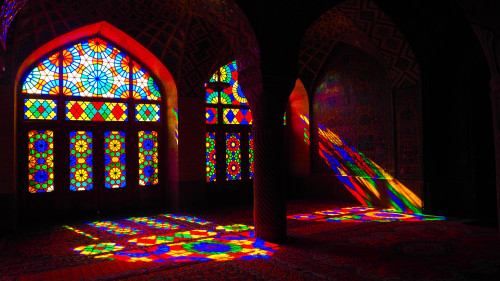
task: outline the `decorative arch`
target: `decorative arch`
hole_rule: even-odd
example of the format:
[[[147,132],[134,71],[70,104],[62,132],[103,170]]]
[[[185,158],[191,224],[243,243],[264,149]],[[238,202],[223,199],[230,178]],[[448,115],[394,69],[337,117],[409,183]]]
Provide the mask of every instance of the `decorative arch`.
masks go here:
[[[69,179],[62,179],[68,173],[59,171],[59,189],[68,188],[73,191],[93,190],[94,182],[100,181],[100,187],[112,189],[127,187],[131,190],[135,186],[159,186],[155,195],[143,198],[150,202],[156,202],[152,198],[167,192],[169,179],[177,178],[173,171],[177,171],[177,89],[171,74],[153,54],[130,37],[106,22],[99,22],[76,30],[51,40],[28,57],[17,71],[15,90],[17,106],[16,118],[19,130],[16,138],[19,145],[18,161],[20,178],[18,191],[22,194],[25,206],[34,199],[24,193],[26,171],[24,165],[26,134],[29,130],[28,153],[30,160],[28,185],[31,193],[53,191],[53,186],[43,190],[30,185],[36,173],[46,175],[45,171],[39,170],[46,166],[53,170],[49,177],[54,177],[54,154],[58,154],[59,170],[69,164]],[[52,153],[46,158],[39,155],[35,146],[42,138]],[[123,200],[130,200],[130,192],[121,195]],[[95,175],[100,173],[93,182],[84,179]],[[91,83],[103,85],[104,92],[98,87],[93,87]],[[130,184],[124,179],[135,173]],[[101,191],[95,200],[101,202],[103,195]],[[37,109],[50,111],[42,116]],[[113,151],[114,142],[118,144],[119,150]],[[63,147],[67,146],[67,136],[69,136],[69,150]],[[49,74],[49,79],[37,79]],[[64,159],[69,152],[69,162]],[[113,83],[109,83],[109,77],[113,77]],[[115,172],[122,177],[113,177]],[[54,139],[58,147],[54,148]],[[100,209],[102,203],[96,203]],[[158,177],[163,177],[159,184]],[[115,204],[121,204],[119,199]]]

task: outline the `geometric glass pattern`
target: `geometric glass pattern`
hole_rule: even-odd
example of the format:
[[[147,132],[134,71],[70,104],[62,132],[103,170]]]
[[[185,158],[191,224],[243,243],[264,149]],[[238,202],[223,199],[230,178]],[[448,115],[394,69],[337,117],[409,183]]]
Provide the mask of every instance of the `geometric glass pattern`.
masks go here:
[[[126,183],[126,155],[125,132],[119,131],[108,131],[104,133],[104,143],[105,187],[108,188],[120,188],[125,187]]]
[[[134,99],[147,100],[153,100],[157,101],[161,100],[161,97],[159,89],[157,85],[153,79],[145,69],[140,66],[134,61],[132,61],[132,85],[133,83],[132,90]]]
[[[127,220],[132,222],[163,230],[169,230],[182,228],[185,226],[181,226],[162,221],[157,220],[153,218],[145,217],[131,217],[133,218],[128,218]]]
[[[217,108],[210,107],[206,107],[206,124],[217,124],[218,122],[218,117],[217,112],[218,112]]]
[[[92,97],[117,98],[128,98],[129,86],[129,57],[125,55],[120,51],[100,38],[94,38],[87,41],[77,44],[62,51],[63,57],[63,93],[67,96]]]
[[[158,104],[136,104],[135,109],[136,122],[137,121],[160,121],[160,105]]]
[[[139,139],[138,143],[139,149],[139,184],[143,186],[150,185],[156,185],[158,182],[158,133],[155,131],[138,131]]]
[[[43,61],[39,64],[29,73],[24,82],[22,88],[22,93],[31,94],[53,95],[57,95],[59,92],[59,53],[55,53],[47,59]]]
[[[123,103],[113,103],[97,102],[75,101],[66,101],[66,120],[89,121],[128,121],[128,116],[127,118],[128,113],[127,104]]]
[[[206,168],[207,182],[211,182],[216,181],[216,146],[215,132],[206,132]]]
[[[238,74],[236,61],[233,61],[223,66],[219,69],[221,75],[220,78],[220,82],[229,83],[229,87],[225,89],[221,92],[221,104],[244,105],[248,105],[248,101],[242,92],[238,82]],[[212,93],[208,93],[208,89],[206,95],[207,103],[213,103],[213,99],[214,98],[210,99]],[[218,79],[215,72],[209,82],[214,82]]]
[[[232,124],[251,125],[252,123],[252,117],[250,109],[227,109],[227,108],[223,110],[224,125],[225,124]]]
[[[253,134],[251,133],[249,133],[249,178],[252,179],[254,178],[254,153],[253,149],[254,145],[253,138]]]
[[[29,193],[50,192],[54,191],[54,173],[53,152],[54,148],[53,139],[53,131],[37,131],[33,130],[28,133],[29,141],[28,147],[29,153]]]
[[[97,222],[89,223],[89,225],[97,228],[111,233],[119,236],[130,235],[134,235],[139,233],[143,233],[143,231],[119,224],[115,222],[109,221],[99,221],[101,222]]]
[[[201,219],[194,217],[180,215],[172,214],[164,214],[163,216],[165,217],[187,222],[194,223],[198,224],[203,225],[211,224],[212,222]]]
[[[93,157],[92,136],[92,132],[86,131],[74,131],[70,133],[70,191],[80,191],[91,190],[93,187]]]
[[[241,180],[241,161],[240,140],[240,133],[226,133],[226,180]]]
[[[56,113],[57,115],[57,100],[29,99],[24,99],[24,119],[36,119],[53,120],[57,119]]]
[[[211,104],[217,104],[219,99],[218,96],[218,92],[214,92],[214,90],[207,88],[206,91],[206,103]]]

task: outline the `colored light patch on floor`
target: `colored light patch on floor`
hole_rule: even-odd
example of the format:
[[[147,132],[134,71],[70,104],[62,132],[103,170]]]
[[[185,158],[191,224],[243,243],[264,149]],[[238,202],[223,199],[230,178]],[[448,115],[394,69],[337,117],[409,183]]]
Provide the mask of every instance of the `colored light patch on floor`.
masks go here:
[[[127,262],[165,262],[165,260],[161,259],[158,257],[143,250],[139,249],[135,250],[132,250],[120,252],[111,253],[103,255],[95,256],[95,258],[106,258],[111,260],[115,260]]]
[[[73,228],[69,226],[65,225],[66,226],[62,226],[64,227],[75,232],[84,236],[90,238],[94,240],[99,240],[99,238],[93,236],[80,230]]]
[[[132,243],[140,246],[149,246],[169,243],[195,239],[208,237],[217,235],[217,232],[206,230],[190,230],[192,231],[177,232],[170,235],[153,236],[143,237],[132,239],[127,242]]]
[[[184,226],[177,225],[147,217],[133,217],[126,220],[136,223],[163,230],[171,230],[183,228]]]
[[[254,229],[254,227],[241,224],[233,224],[235,225],[219,226],[215,227],[216,231],[217,230],[228,232],[238,232],[243,231],[250,230]]]
[[[163,214],[164,217],[170,218],[183,221],[199,224],[199,225],[203,225],[212,224],[212,222],[201,219],[194,217],[185,216],[181,215],[169,214]]]
[[[126,226],[118,224],[118,223],[110,221],[104,221],[100,222],[97,222],[89,223],[89,225],[97,228],[114,234],[119,236],[132,235],[143,233],[143,231]]]
[[[98,244],[90,245],[78,247],[73,249],[76,252],[81,254],[82,255],[98,255],[98,254],[122,250],[125,247],[119,245],[115,243],[100,243]]]
[[[441,220],[445,220],[446,217],[425,215],[420,214],[399,212],[394,210],[376,210],[375,208],[359,207],[348,207],[350,208],[333,209],[331,210],[317,211],[312,214],[302,214],[287,216],[288,219],[303,220],[325,221],[332,222],[381,222],[404,221],[418,221]]]

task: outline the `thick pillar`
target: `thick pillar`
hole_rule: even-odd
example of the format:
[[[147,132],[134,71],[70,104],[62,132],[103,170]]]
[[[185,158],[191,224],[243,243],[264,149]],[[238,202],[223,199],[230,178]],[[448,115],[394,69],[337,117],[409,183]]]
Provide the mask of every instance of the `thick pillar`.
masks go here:
[[[497,75],[493,75],[490,83],[492,92],[491,91],[492,112],[493,116],[494,136],[495,153],[496,171],[497,210],[498,220],[498,224],[500,227],[500,74],[495,74]]]

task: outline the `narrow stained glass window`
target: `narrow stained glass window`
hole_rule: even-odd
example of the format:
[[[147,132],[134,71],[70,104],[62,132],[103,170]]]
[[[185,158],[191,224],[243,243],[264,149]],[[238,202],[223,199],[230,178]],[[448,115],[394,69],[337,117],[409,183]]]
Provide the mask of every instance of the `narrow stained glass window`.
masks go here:
[[[150,185],[156,185],[158,182],[158,133],[155,131],[139,131],[139,144],[138,142],[139,150],[139,184],[143,186]]]
[[[54,147],[53,142],[53,131],[37,131],[33,130],[28,133],[29,141],[28,147],[29,151],[29,193],[50,192],[54,191],[54,174],[53,151]]]
[[[210,107],[206,107],[206,123],[209,124],[217,124],[218,122],[218,112],[217,108]]]
[[[241,180],[241,160],[240,139],[240,133],[226,133],[226,180]]]
[[[206,132],[206,166],[207,182],[217,181],[216,180],[216,146],[215,132]]]
[[[151,121],[156,122],[160,121],[160,105],[158,104],[136,104],[135,109],[136,122],[137,121]]]
[[[29,99],[24,99],[24,119],[30,119],[53,120],[57,120],[57,100]]]
[[[66,101],[66,120],[89,121],[128,121],[128,111],[127,104],[123,103],[92,102],[78,101]]]
[[[105,188],[121,188],[126,186],[126,153],[125,132],[119,131],[109,131],[104,134],[105,141],[104,145],[105,155]]]
[[[74,131],[70,133],[70,190],[75,191],[80,191],[91,190],[93,187],[93,151],[92,140],[93,136],[92,132],[86,131]]]
[[[30,72],[26,78],[22,88],[22,93],[33,94],[51,95],[55,95],[59,94],[59,52],[52,55],[47,59],[43,61],[39,64]]]
[[[254,145],[253,138],[253,134],[251,133],[249,133],[249,178],[252,179],[254,178],[254,154],[253,149]]]
[[[251,125],[252,123],[252,117],[250,109],[224,109],[223,112],[224,120],[224,124],[232,124],[247,125]]]

